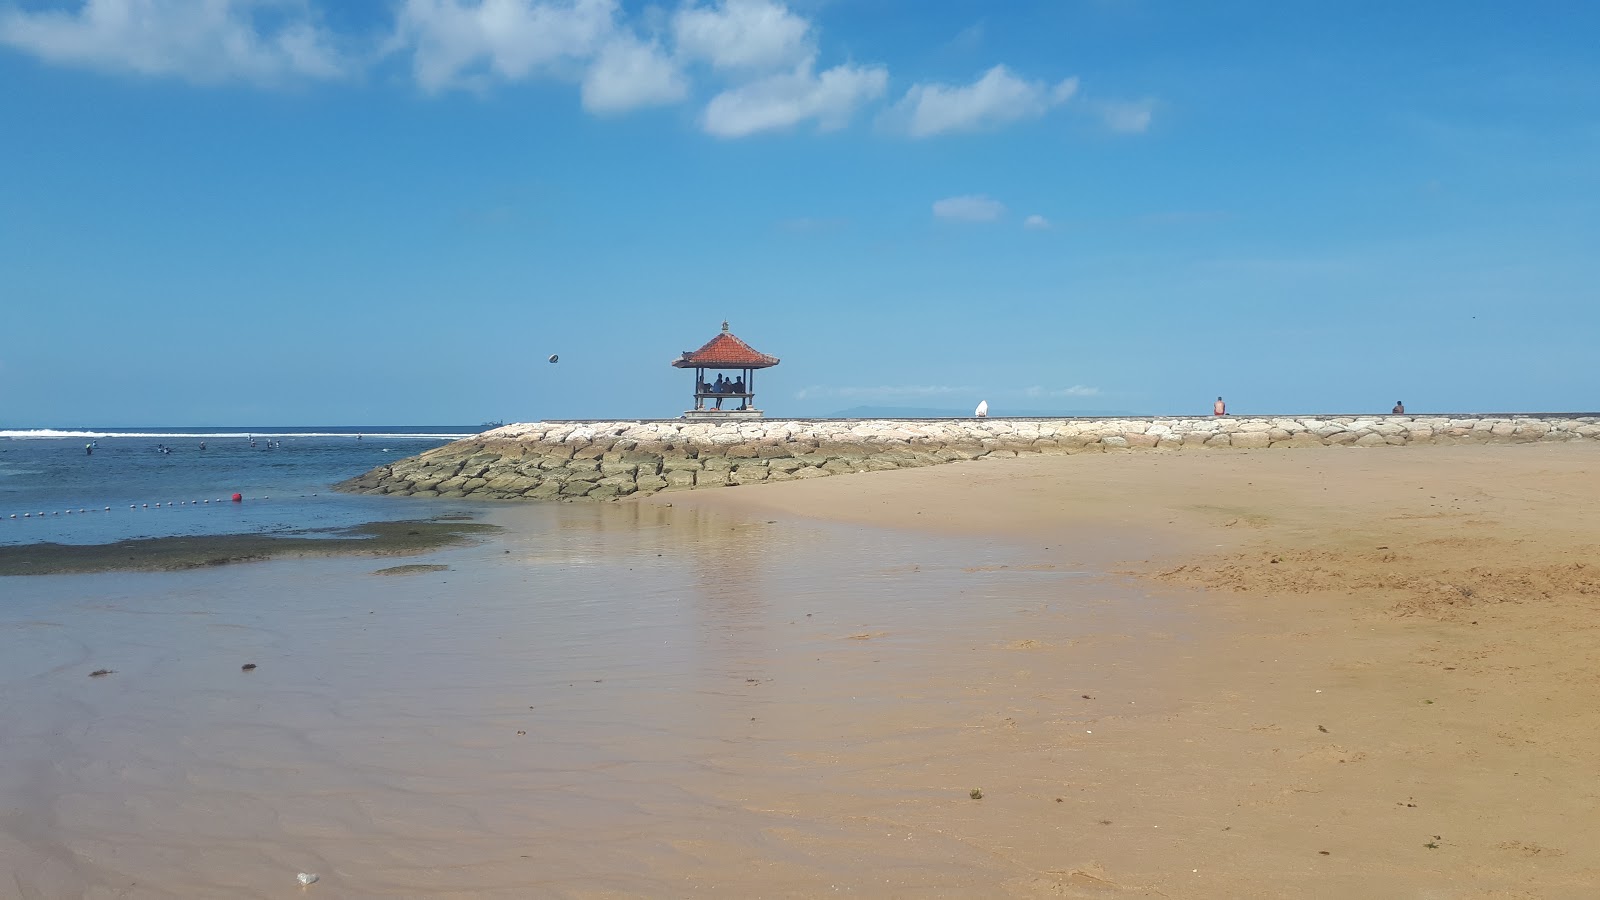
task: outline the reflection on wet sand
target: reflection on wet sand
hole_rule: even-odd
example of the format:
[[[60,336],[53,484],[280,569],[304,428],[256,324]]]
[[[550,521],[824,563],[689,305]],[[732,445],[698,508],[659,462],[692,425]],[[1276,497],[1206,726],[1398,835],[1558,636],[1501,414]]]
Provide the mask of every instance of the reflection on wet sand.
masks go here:
[[[374,579],[370,560],[300,560],[195,572],[9,579],[0,628],[9,651],[1,656],[0,862],[23,896],[281,896],[298,872],[317,872],[328,896],[502,896],[813,895],[843,885],[867,896],[929,887],[986,894],[1024,870],[958,824],[977,811],[967,794],[979,780],[992,797],[1023,776],[989,753],[988,772],[971,771],[968,756],[1025,720],[1076,724],[1067,709],[1091,676],[1041,678],[1039,650],[1133,607],[1096,604],[1120,589],[1034,568],[999,545],[944,542],[874,531],[719,517],[703,511],[630,505],[558,505],[497,509],[490,518],[508,529],[482,545],[421,556],[417,563],[449,568]]]

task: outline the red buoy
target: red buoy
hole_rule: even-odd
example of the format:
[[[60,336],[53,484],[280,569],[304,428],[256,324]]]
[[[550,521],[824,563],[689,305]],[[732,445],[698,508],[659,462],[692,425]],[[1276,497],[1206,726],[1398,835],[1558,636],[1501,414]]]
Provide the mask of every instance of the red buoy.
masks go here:
[[[241,493],[234,493],[231,498],[233,502],[242,502],[243,497]]]

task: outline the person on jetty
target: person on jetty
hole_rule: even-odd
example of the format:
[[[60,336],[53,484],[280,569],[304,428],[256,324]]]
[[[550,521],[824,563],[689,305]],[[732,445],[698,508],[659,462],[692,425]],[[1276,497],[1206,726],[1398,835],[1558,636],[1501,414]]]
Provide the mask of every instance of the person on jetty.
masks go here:
[[[1405,409],[1403,401],[1397,400],[1391,412],[1396,415],[1401,415],[1405,414]]]
[[[728,393],[728,388],[729,384],[723,375],[719,374],[712,387],[712,392],[718,394],[723,394]],[[724,397],[718,396],[715,402],[715,409],[721,410]]]
[[[746,392],[744,381],[742,376],[730,383],[730,393],[743,396]],[[738,410],[744,410],[748,408],[748,398],[741,397],[741,404]]]
[[[1226,415],[1226,405],[1223,398],[1219,396],[1214,403],[1213,412],[1214,416],[1222,416]]]
[[[710,392],[710,387],[705,381],[702,375],[697,375],[695,387],[695,410],[702,410],[704,407],[704,399],[703,395]]]

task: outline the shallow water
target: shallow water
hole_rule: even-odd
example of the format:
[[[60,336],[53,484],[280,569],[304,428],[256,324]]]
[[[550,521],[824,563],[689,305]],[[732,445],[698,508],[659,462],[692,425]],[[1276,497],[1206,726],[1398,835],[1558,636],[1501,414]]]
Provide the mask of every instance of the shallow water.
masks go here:
[[[967,771],[977,729],[1005,729],[1003,718],[1038,705],[1058,728],[1077,727],[1065,701],[1093,678],[1133,684],[1150,668],[1121,644],[1100,646],[1093,635],[1171,623],[1172,611],[1087,573],[1036,565],[1008,546],[800,523],[747,521],[642,505],[501,506],[490,517],[511,529],[486,544],[405,560],[452,566],[449,571],[373,578],[392,562],[354,559],[282,561],[182,573],[0,579],[0,759],[0,862],[21,897],[277,897],[297,889],[296,872],[316,872],[321,896],[804,896],[842,891],[875,896],[927,889],[987,893],[1016,872],[992,852],[930,823],[970,813],[969,787],[1000,780],[1000,772]],[[1042,652],[1078,643],[1072,666],[1035,674]]]
[[[467,430],[416,429],[365,434],[301,430],[291,431],[175,430],[162,431],[0,432],[0,544],[57,543],[95,544],[135,538],[187,535],[279,532],[350,525],[453,510],[439,504],[424,507],[390,498],[331,494],[331,485],[380,465],[439,446]],[[240,504],[229,500],[235,492],[245,496]],[[91,455],[83,447],[92,441],[96,444]]]

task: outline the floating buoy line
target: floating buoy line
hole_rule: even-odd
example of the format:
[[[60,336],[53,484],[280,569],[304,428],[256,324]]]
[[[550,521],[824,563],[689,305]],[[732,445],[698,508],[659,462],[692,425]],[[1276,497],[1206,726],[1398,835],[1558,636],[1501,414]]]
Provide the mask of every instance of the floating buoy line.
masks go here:
[[[221,506],[233,503],[242,503],[246,501],[263,501],[272,500],[271,496],[247,497],[235,492],[231,498],[224,498],[158,502],[152,503],[130,503],[128,509],[133,510],[191,507],[197,508],[214,504]],[[107,513],[113,512],[112,505],[97,509],[84,507],[50,511],[27,511],[20,513],[10,513],[8,518],[12,520],[41,519],[64,515]],[[299,498],[318,497],[318,493],[294,495]]]

